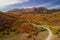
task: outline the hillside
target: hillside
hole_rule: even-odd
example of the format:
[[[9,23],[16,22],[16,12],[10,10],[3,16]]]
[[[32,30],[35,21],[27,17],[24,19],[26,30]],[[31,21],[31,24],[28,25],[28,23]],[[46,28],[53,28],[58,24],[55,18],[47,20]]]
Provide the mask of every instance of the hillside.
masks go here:
[[[34,13],[34,14],[38,13],[45,14],[43,13],[48,13],[52,10],[50,10],[44,7],[36,7],[32,8],[28,8],[24,9],[25,8],[21,9],[14,9],[7,12],[12,13],[16,12],[19,13],[17,12],[28,13]]]
[[[26,37],[30,38],[33,34],[35,36],[40,32],[42,32],[42,34],[47,33],[48,34],[46,29],[42,28],[39,29],[34,27],[30,24],[29,24],[28,20],[29,20],[33,23],[41,25],[53,26],[52,27],[50,27],[52,32],[55,34],[59,34],[60,30],[60,29],[58,29],[56,27],[56,31],[55,29],[54,25],[55,26],[57,27],[58,25],[58,28],[60,28],[59,25],[60,27],[60,10],[51,10],[43,7],[39,7],[35,8],[34,6],[34,8],[20,9],[16,9],[5,12],[1,12],[0,10],[0,39],[2,37],[3,40],[3,37],[1,36],[7,37],[10,36],[8,37],[13,36],[21,33],[27,33],[30,35]],[[45,36],[47,36],[46,34]],[[53,30],[54,30],[54,31],[53,32]],[[24,35],[25,35],[26,34],[24,34]],[[41,34],[40,33],[40,35],[41,35]],[[8,36],[6,36],[6,35],[7,35]],[[32,36],[32,38],[33,38],[33,37]],[[45,38],[45,37],[44,36],[44,38]]]

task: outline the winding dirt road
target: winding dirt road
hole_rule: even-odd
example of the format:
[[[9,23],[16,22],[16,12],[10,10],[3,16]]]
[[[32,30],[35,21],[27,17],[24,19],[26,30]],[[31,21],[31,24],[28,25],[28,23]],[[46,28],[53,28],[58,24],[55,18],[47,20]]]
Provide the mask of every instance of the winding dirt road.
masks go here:
[[[37,25],[37,24],[32,23],[28,20],[29,23],[34,27],[36,27],[40,29],[40,27],[42,27],[48,30],[49,33],[48,37],[45,40],[51,40],[53,33],[51,32],[50,28],[48,28],[47,26],[44,26],[44,25]],[[24,33],[24,34],[22,34],[23,36],[21,36],[21,34],[17,36],[15,36],[10,38],[8,38],[4,40],[23,40],[24,39],[24,40],[29,40],[25,38],[28,35]],[[23,36],[24,36],[24,37]],[[22,38],[23,37],[23,38]],[[32,39],[31,40],[32,40]]]
[[[37,27],[38,28],[42,27],[48,30],[49,34],[47,38],[44,40],[51,40],[53,34],[50,29],[51,28],[47,28],[49,27],[43,25],[39,25],[32,23],[28,20],[28,21],[33,27]]]

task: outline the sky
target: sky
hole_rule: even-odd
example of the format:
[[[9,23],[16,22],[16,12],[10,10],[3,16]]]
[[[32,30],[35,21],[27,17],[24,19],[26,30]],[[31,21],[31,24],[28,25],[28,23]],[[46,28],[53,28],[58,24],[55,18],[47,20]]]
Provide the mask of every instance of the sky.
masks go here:
[[[6,11],[16,9],[26,8],[39,7],[44,7],[50,9],[60,9],[60,0],[0,0],[0,11]]]

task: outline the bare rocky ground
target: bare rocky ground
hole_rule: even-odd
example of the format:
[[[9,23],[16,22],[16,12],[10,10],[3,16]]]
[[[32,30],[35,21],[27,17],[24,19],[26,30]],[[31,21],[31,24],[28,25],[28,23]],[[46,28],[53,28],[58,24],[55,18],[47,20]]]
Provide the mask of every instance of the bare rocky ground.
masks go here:
[[[58,35],[54,35],[52,38],[52,40],[60,40],[60,36],[59,38]]]
[[[1,40],[45,40],[48,36],[48,31],[43,31],[45,32],[39,32],[38,35],[34,35],[33,37],[33,35],[29,38],[27,37],[31,34],[29,33],[25,33],[19,34],[15,36],[4,39],[0,39]],[[58,35],[53,35],[51,40],[60,40],[60,36],[59,38]]]
[[[47,39],[48,33],[49,32],[45,31],[43,32],[39,32],[38,35],[32,35],[31,37],[27,37],[31,34],[29,33],[23,33],[16,36],[4,39],[1,40],[45,40],[46,37]]]

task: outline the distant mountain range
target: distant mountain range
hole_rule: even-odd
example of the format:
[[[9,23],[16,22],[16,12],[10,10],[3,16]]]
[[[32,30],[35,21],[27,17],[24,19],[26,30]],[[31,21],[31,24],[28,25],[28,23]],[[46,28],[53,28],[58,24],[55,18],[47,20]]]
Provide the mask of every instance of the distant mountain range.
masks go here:
[[[38,13],[42,14],[55,12],[57,11],[60,11],[60,9],[53,9],[51,10],[44,7],[36,7],[32,8],[28,8],[24,9],[25,8],[19,9],[14,9],[7,12],[12,13],[18,12],[27,13],[35,13],[33,14]]]
[[[13,29],[14,32],[17,31],[18,29],[20,30],[22,28],[23,30],[31,30],[31,27],[28,24],[26,25],[21,26],[23,23],[27,23],[28,18],[31,22],[39,24],[38,23],[43,25],[60,25],[60,9],[58,9],[56,10],[56,9],[51,10],[43,7],[34,7],[34,8],[27,8],[27,9],[14,9],[6,12],[2,12],[0,11],[0,34],[2,32],[2,34],[6,34],[6,31],[7,33],[10,33],[12,29],[12,26],[14,29]],[[46,15],[47,13],[48,15]],[[20,28],[20,29],[19,29]],[[8,31],[7,31],[8,30]],[[9,31],[10,30],[10,31]]]

